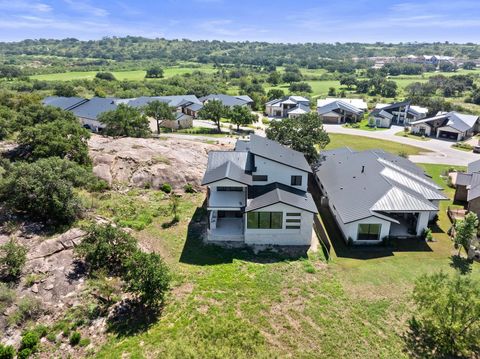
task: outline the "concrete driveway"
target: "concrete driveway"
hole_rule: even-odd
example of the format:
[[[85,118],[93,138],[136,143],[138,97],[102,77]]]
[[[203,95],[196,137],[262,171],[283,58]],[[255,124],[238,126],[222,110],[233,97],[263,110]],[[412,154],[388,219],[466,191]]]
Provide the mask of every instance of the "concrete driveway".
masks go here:
[[[418,163],[427,163],[457,165],[465,166],[471,162],[480,159],[480,155],[475,153],[458,150],[450,147],[455,142],[430,138],[429,142],[394,135],[399,131],[403,131],[403,127],[399,126],[393,126],[388,130],[368,131],[343,127],[340,125],[329,125],[325,124],[324,127],[327,132],[334,133],[356,135],[401,143],[425,149],[425,153],[409,156],[409,159]]]

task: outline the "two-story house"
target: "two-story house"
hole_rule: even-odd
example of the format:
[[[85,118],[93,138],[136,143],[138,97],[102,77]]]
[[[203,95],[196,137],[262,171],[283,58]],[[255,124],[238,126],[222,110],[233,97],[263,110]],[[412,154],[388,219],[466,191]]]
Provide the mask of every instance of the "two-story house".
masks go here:
[[[210,151],[207,168],[201,184],[207,186],[208,232],[208,240],[212,242],[219,241],[235,241],[247,244],[276,245],[310,245],[312,236],[313,216],[317,210],[311,195],[307,191],[308,179],[311,169],[303,154],[266,138],[252,134],[249,141],[238,140],[233,151]]]

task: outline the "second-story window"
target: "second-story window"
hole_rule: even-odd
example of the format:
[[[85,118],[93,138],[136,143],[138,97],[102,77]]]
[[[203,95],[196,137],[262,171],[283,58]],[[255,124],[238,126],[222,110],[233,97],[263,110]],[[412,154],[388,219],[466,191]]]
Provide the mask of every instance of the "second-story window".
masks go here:
[[[291,176],[291,185],[294,186],[301,186],[302,184],[302,176],[301,176],[293,175],[295,176]]]
[[[268,181],[268,176],[266,175],[253,175],[252,178],[253,181]]]

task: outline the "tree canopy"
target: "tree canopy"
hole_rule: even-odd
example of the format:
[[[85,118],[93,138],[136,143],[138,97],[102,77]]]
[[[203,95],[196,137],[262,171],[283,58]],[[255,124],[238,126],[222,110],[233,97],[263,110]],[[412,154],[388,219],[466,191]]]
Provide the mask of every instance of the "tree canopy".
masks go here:
[[[318,152],[316,147],[324,148],[330,141],[329,137],[323,127],[322,120],[316,112],[312,112],[293,118],[287,118],[280,121],[274,121],[270,123],[270,127],[266,131],[267,138],[277,141],[282,144],[288,146],[297,151],[303,152],[310,164],[314,162],[318,159]]]
[[[149,126],[149,122],[146,116],[137,109],[121,103],[116,110],[108,111],[101,114],[98,120],[105,125],[104,134],[111,136],[140,137],[148,137],[151,132]]]
[[[145,77],[148,78],[163,78],[164,72],[162,68],[158,66],[154,66],[148,69],[147,69]]]
[[[155,119],[157,124],[157,132],[159,135],[161,125],[163,121],[168,120],[176,120],[172,110],[167,103],[156,100],[151,102],[150,102],[144,107],[144,111],[145,115],[151,117]]]
[[[249,108],[245,106],[241,106],[237,105],[232,108],[232,109],[229,114],[229,118],[230,118],[232,123],[237,125],[237,131],[239,130],[240,126],[245,126],[254,122],[256,118],[256,115],[252,114]]]
[[[199,112],[199,117],[204,120],[208,120],[213,122],[217,127],[218,132],[221,132],[220,119],[227,114],[227,110],[221,101],[217,100],[210,100],[204,104],[202,108]]]

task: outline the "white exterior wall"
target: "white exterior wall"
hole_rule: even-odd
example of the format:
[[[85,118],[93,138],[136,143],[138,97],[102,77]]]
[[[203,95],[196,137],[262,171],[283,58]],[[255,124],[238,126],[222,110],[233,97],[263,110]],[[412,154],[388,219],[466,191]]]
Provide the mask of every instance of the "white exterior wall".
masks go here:
[[[425,212],[419,212],[419,216],[418,218],[416,232],[417,236],[418,236],[422,235],[423,231],[428,228],[428,224],[430,217],[430,213],[432,212],[427,211]]]
[[[79,118],[79,119],[82,125],[88,125],[91,129],[92,131],[97,132],[105,127],[105,125],[100,122],[96,120],[80,117]]]
[[[382,128],[386,128],[390,127],[391,123],[391,120],[387,118],[381,117],[373,117],[374,119],[374,123],[377,127]]]
[[[253,184],[256,185],[265,185],[271,183],[277,182],[295,188],[299,189],[303,191],[307,191],[308,179],[308,173],[304,171],[290,167],[268,159],[262,158],[264,157],[255,156],[255,166],[257,169],[257,171],[252,173],[254,175],[268,175],[268,181],[254,181]],[[291,186],[291,176],[302,176],[302,186]]]
[[[425,129],[425,136],[430,136],[431,134],[431,127],[427,125],[423,124],[417,124],[411,126],[411,133],[416,134],[420,134],[420,129],[423,128]]]
[[[311,241],[313,225],[313,213],[306,211],[282,203],[278,203],[252,212],[283,212],[283,224],[282,229],[247,229],[247,214],[245,214],[245,244],[270,245],[310,245]],[[300,229],[286,229],[287,222],[286,221],[287,218],[300,218],[298,217],[287,217],[286,212],[291,213],[301,213],[301,217]],[[295,225],[298,223],[289,223],[289,225]]]

